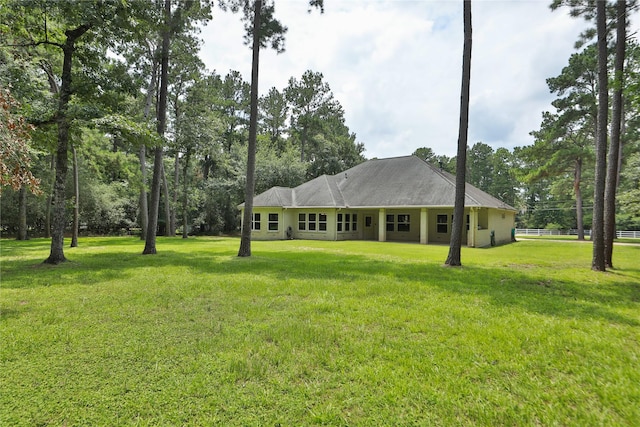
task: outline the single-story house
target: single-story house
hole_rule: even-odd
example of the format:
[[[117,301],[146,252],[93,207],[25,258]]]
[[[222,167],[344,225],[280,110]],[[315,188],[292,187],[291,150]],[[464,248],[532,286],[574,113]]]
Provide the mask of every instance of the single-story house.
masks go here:
[[[323,175],[293,188],[274,187],[253,198],[252,238],[258,240],[289,239],[401,241],[448,244],[451,234],[455,193],[455,176],[440,169],[415,156],[400,157],[369,160],[336,175]],[[511,242],[515,222],[516,209],[467,183],[465,201],[466,231],[463,235],[463,243],[470,247],[481,247]],[[238,207],[243,212],[244,203]]]

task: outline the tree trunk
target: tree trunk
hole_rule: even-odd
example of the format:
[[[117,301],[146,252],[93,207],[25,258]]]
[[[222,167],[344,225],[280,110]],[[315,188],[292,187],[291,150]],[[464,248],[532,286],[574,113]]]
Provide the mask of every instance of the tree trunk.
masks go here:
[[[163,139],[166,127],[166,118],[168,79],[170,37],[171,0],[165,0],[164,9],[164,24],[162,34],[161,69],[159,99],[157,113],[157,134]],[[149,214],[149,218],[143,254],[156,254],[156,233],[158,221],[158,215],[160,194],[161,178],[162,173],[163,147],[159,146],[155,148],[153,178],[151,192],[151,204]]]
[[[470,82],[471,68],[472,26],[471,15],[471,0],[465,0],[463,8],[464,20],[464,36],[462,82],[458,145],[457,149],[456,180],[454,215],[451,233],[449,253],[444,265],[455,266],[461,266],[461,251],[463,227],[465,223],[464,218],[465,184],[466,158],[466,153],[468,134]]]
[[[79,182],[78,169],[77,152],[75,146],[72,145],[73,169],[74,202],[73,219],[72,239],[71,242],[70,247],[78,247],[79,220]]]
[[[54,154],[51,154],[50,170],[52,178],[51,190],[47,196],[46,202],[45,213],[45,223],[44,238],[51,238],[51,209],[53,201],[53,188],[55,184],[55,165],[56,163]]]
[[[183,221],[183,225],[182,238],[184,239],[188,238],[188,170],[190,159],[191,152],[188,147],[185,154],[183,169],[183,198],[182,203]]]
[[[577,237],[579,241],[584,241],[584,232],[583,209],[583,201],[581,191],[581,182],[582,158],[578,158],[575,160],[574,179],[574,191],[576,202]]]
[[[170,223],[170,235],[175,237],[177,226],[177,219],[176,221],[178,207],[179,179],[179,155],[177,151],[174,160],[174,177],[172,199],[172,205]]]
[[[604,199],[604,245],[605,267],[612,268],[613,243],[616,236],[616,195],[618,175],[622,114],[622,95],[624,78],[623,74],[624,70],[626,30],[626,0],[617,0],[617,25],[616,46],[614,70],[614,89],[612,101],[611,136],[608,154],[607,172]]]
[[[252,53],[252,77],[251,81],[249,139],[248,144],[246,185],[245,192],[245,202],[241,238],[241,242],[238,254],[239,257],[246,257],[251,256],[251,222],[253,210],[253,199],[255,188],[255,168],[257,125],[258,87],[260,36],[259,32],[260,26],[260,17],[262,4],[262,0],[256,0],[254,6],[253,40]]]
[[[162,171],[161,175],[162,181],[162,190],[163,194],[162,197],[164,201],[164,214],[165,220],[164,235],[167,237],[171,237],[170,223],[171,219],[171,212],[172,210],[167,178],[165,169],[162,163]]]
[[[146,147],[142,144],[139,151],[139,156],[141,175],[141,181],[139,199],[140,222],[141,232],[140,239],[144,240],[146,235],[148,224],[149,215],[148,208],[148,203],[146,187]]]
[[[75,49],[75,41],[90,29],[89,25],[81,25],[75,29],[65,31],[66,39],[62,47],[63,53],[63,64],[61,80],[61,87],[58,105],[57,117],[58,137],[56,156],[56,173],[53,194],[53,213],[51,245],[50,255],[43,263],[56,264],[66,261],[63,248],[64,244],[64,234],[66,222],[65,202],[66,180],[68,168],[68,151],[70,120],[66,114],[72,91],[71,82],[72,74],[71,74],[73,54]]]
[[[598,81],[598,108],[597,135],[595,147],[595,171],[593,216],[592,231],[593,249],[592,264],[591,269],[597,271],[605,271],[604,216],[604,199],[606,172],[606,162],[608,107],[608,85],[606,25],[606,4],[602,1],[596,1],[597,15]]]
[[[139,200],[140,222],[141,232],[140,237],[141,241],[146,239],[149,217],[148,197],[146,183],[147,178],[146,163],[146,146],[142,144],[139,150],[139,158],[141,175],[141,179]],[[153,65],[150,79],[145,100],[144,115],[145,120],[148,120],[150,114],[151,106],[153,102],[157,81],[157,65],[156,56],[149,48],[149,55]]]
[[[20,187],[19,194],[19,224],[18,231],[17,240],[27,240],[27,190],[24,184]]]

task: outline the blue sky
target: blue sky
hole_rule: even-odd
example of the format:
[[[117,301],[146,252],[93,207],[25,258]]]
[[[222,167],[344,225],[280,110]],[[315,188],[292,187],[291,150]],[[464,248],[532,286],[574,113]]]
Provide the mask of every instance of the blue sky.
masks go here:
[[[261,50],[259,88],[263,95],[273,86],[282,91],[290,77],[300,78],[306,69],[321,72],[336,98],[345,109],[347,126],[365,146],[367,158],[409,155],[419,147],[429,146],[438,154],[455,156],[458,131],[462,50],[462,0],[325,0],[325,13],[307,13],[307,0],[276,0],[276,15],[288,28],[285,52],[278,55],[268,50]],[[558,75],[574,51],[574,43],[586,24],[581,18],[570,18],[567,10],[551,11],[548,6],[551,0],[475,0],[472,5],[473,35],[469,146],[480,140],[496,149],[527,145],[533,142],[529,133],[539,127],[542,112],[551,109],[552,96],[546,85],[546,78]],[[251,51],[243,43],[243,29],[238,16],[216,11],[213,21],[201,32],[205,43],[200,54],[208,69],[224,75],[231,69],[240,71],[246,80],[250,81]],[[637,31],[637,16],[632,16],[632,24]]]

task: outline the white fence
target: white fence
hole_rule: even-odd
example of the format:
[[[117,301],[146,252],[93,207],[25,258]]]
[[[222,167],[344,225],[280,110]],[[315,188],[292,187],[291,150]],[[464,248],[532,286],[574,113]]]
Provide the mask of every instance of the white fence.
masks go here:
[[[573,229],[565,230],[534,229],[526,229],[516,228],[515,233],[516,235],[533,236],[542,236],[565,235],[578,235],[577,230]],[[640,231],[616,231],[617,238],[640,238]],[[589,237],[591,230],[584,230],[585,237]]]

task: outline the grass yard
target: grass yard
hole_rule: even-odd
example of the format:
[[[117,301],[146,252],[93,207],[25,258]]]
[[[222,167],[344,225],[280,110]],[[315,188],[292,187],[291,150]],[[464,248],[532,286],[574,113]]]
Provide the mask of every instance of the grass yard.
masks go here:
[[[640,426],[640,246],[618,246],[614,254],[615,272],[599,273],[590,271],[591,245],[529,240],[490,249],[462,249],[463,268],[442,267],[449,247],[398,243],[289,241],[253,242],[253,258],[236,258],[240,240],[227,238],[158,239],[158,255],[142,257],[143,241],[131,238],[87,238],[65,253],[71,261],[56,267],[40,264],[48,256],[49,240],[1,241],[0,340],[0,425],[185,426],[236,425],[248,426],[371,425],[497,426],[501,425]]]

